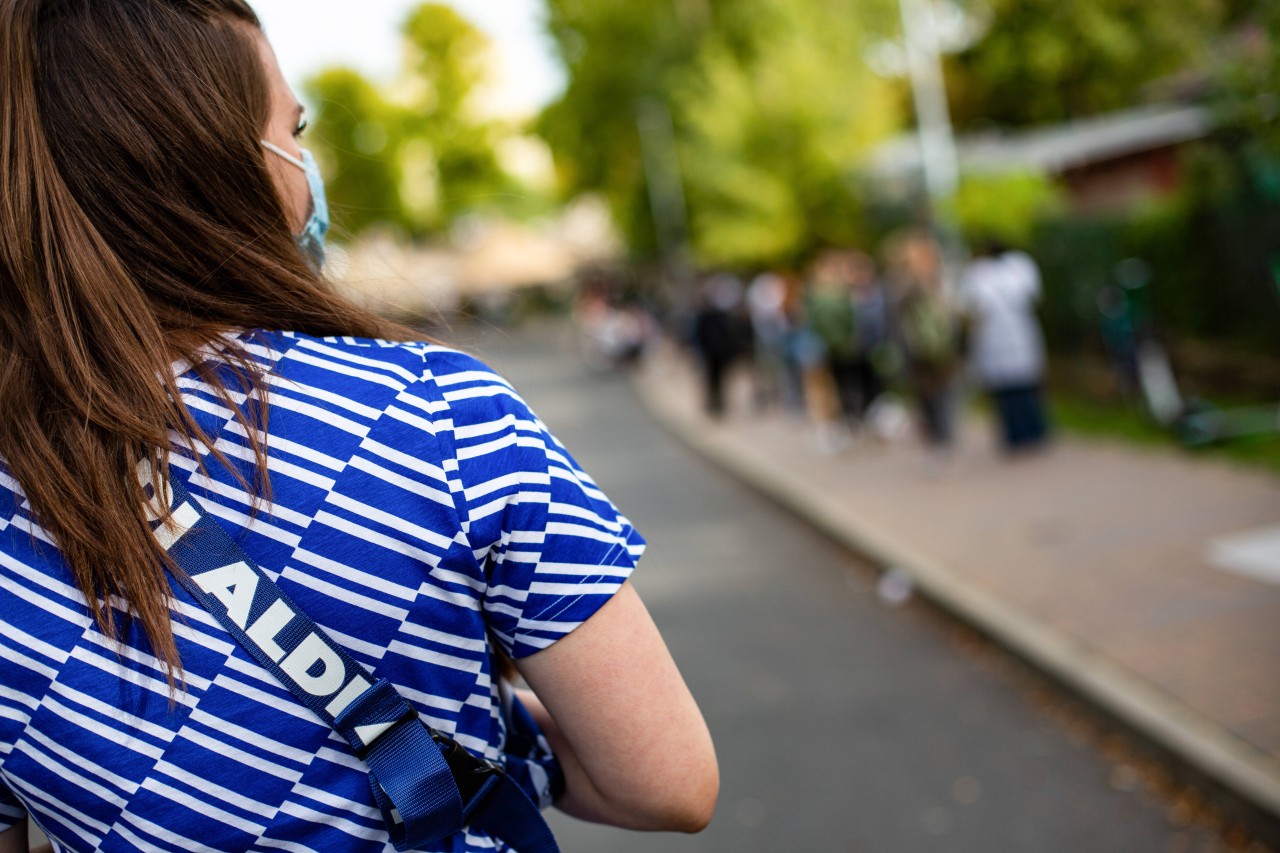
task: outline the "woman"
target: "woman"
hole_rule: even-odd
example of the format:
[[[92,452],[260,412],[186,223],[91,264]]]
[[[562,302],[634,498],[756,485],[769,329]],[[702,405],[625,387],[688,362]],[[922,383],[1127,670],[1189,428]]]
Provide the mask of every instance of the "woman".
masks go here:
[[[327,291],[316,271],[327,225],[322,183],[298,139],[306,125],[251,9],[240,0],[0,0],[0,619],[0,851],[25,850],[28,815],[64,850],[189,849],[383,850],[388,838],[359,757],[261,668],[167,575],[136,472],[150,462],[153,488],[178,480],[311,617],[376,675],[394,683],[432,726],[508,769],[544,805],[563,784],[556,805],[575,816],[632,828],[696,831],[709,821],[718,785],[711,743],[701,716],[628,578],[644,543],[505,382],[481,363],[371,316]],[[542,734],[524,732],[517,751],[507,737],[508,692],[500,687],[498,653],[509,656],[533,692],[522,695]],[[465,851],[507,848],[470,829],[430,849]]]

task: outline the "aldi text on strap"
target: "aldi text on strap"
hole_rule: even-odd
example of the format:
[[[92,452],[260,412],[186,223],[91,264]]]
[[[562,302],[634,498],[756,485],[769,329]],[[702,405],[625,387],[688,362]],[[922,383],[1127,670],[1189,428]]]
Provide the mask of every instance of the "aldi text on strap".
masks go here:
[[[344,737],[369,766],[372,791],[397,851],[412,850],[451,835],[469,826],[502,840],[520,853],[558,853],[558,847],[538,808],[498,763],[476,757],[452,739],[426,725],[390,682],[376,678],[310,619],[194,499],[171,468],[167,523],[152,509],[154,534],[184,575],[178,581],[264,667],[301,702]],[[151,496],[148,470],[140,477]]]

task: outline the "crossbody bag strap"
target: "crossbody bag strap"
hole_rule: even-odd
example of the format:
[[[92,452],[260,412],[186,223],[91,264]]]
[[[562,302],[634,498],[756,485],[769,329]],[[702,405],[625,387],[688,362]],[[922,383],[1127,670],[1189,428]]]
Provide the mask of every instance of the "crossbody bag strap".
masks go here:
[[[302,611],[199,504],[171,468],[167,523],[161,523],[153,508],[153,533],[181,571],[174,578],[265,668],[301,702],[342,736],[370,768],[370,786],[397,851],[419,848],[471,826],[505,842],[521,853],[558,853],[558,847],[538,808],[498,763],[476,757],[452,739],[428,726],[388,680],[376,678]],[[148,497],[152,496],[149,476],[143,478]]]

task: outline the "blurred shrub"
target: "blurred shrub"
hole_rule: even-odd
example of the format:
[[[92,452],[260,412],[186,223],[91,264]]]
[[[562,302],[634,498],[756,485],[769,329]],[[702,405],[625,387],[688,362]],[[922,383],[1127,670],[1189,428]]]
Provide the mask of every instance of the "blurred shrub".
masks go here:
[[[948,218],[957,223],[964,237],[972,244],[994,238],[1011,245],[1025,247],[1032,242],[1037,224],[1060,214],[1063,208],[1063,191],[1057,183],[1042,174],[1028,171],[970,173],[964,175],[948,212]]]
[[[1216,342],[1224,346],[1280,356],[1280,205],[1268,198],[1264,188],[1248,176],[1232,153],[1213,145],[1188,152],[1187,184],[1179,195],[1129,214],[1106,217],[1062,214],[1044,219],[1035,230],[1030,249],[1042,265],[1046,284],[1044,318],[1051,345],[1057,350],[1076,350],[1096,339],[1098,326],[1097,295],[1104,286],[1117,283],[1117,265],[1129,258],[1140,258],[1151,272],[1147,300],[1157,326],[1169,336]]]
[[[1270,0],[1237,0],[1242,7],[1231,44],[1221,54],[1213,70],[1210,103],[1221,133],[1231,138],[1264,190],[1272,198],[1280,202],[1280,164],[1276,158],[1280,153],[1280,4]]]

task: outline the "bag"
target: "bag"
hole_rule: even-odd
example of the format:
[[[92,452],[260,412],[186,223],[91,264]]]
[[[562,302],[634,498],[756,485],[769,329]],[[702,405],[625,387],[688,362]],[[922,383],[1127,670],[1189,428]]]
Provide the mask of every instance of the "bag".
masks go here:
[[[470,825],[508,844],[521,853],[559,853],[555,839],[537,807],[499,763],[476,757],[448,736],[429,727],[389,681],[377,679],[297,607],[278,586],[191,497],[184,485],[171,475],[167,523],[160,523],[154,505],[150,508],[154,534],[184,575],[174,577],[260,663],[304,704],[345,738],[369,768],[372,791],[397,852],[439,841]],[[148,475],[143,480],[149,499],[155,502]]]

